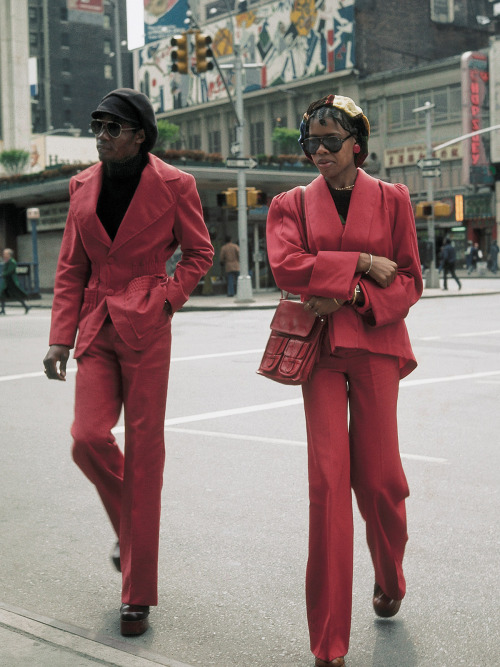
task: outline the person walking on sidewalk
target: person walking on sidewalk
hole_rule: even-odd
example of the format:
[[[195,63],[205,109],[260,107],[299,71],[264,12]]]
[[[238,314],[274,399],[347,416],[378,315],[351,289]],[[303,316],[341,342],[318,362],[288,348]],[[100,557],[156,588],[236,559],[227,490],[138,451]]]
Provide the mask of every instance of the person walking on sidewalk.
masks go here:
[[[461,289],[461,283],[455,272],[456,258],[456,250],[452,243],[450,238],[446,237],[444,241],[441,253],[443,264],[443,289],[447,291],[447,277],[448,273],[456,282],[460,291]]]
[[[3,252],[3,268],[0,277],[0,315],[5,315],[5,301],[8,299],[19,301],[25,310],[25,314],[29,313],[30,307],[26,303],[27,295],[21,287],[19,281],[17,274],[17,263],[14,257],[13,249],[7,248]]]
[[[228,235],[225,238],[225,243],[222,247],[220,253],[220,263],[225,269],[227,285],[227,297],[233,297],[236,293],[237,281],[240,272],[239,253],[239,246],[232,242],[232,237]]]
[[[496,274],[498,270],[498,258],[499,248],[496,239],[491,242],[488,257],[488,268],[492,273]]]
[[[306,575],[306,599],[311,648],[317,667],[343,667],[349,643],[352,599],[353,554],[352,488],[366,524],[366,535],[374,567],[375,584],[372,602],[376,615],[389,618],[398,612],[406,589],[402,563],[407,537],[405,500],[409,492],[399,453],[397,425],[397,399],[400,379],[417,367],[403,319],[422,293],[422,280],[414,217],[407,187],[375,179],[359,168],[368,154],[369,121],[359,107],[348,97],[333,94],[312,103],[304,114],[300,129],[300,143],[306,156],[313,162],[321,174],[305,188],[303,216],[301,188],[295,188],[272,199],[267,222],[267,249],[273,274],[279,289],[301,295],[305,308],[328,320],[320,356],[309,381],[302,385],[307,428],[310,502],[309,553]]]
[[[118,539],[112,560],[122,573],[122,604],[120,610],[120,627],[122,635],[139,635],[148,629],[149,606],[157,605],[158,555],[162,481],[165,455],[164,421],[171,348],[171,317],[184,303],[212,263],[213,252],[194,178],[150,154],[158,135],[153,106],[143,93],[123,87],[107,94],[92,114],[91,130],[95,135],[100,162],[76,175],[70,182],[70,206],[57,267],[48,353],[43,362],[48,379],[65,381],[67,359],[76,339],[74,354],[77,364],[72,454],[76,463],[96,487]],[[123,407],[125,424],[124,454],[112,434]],[[179,245],[183,253],[173,276],[166,275],[166,263]]]

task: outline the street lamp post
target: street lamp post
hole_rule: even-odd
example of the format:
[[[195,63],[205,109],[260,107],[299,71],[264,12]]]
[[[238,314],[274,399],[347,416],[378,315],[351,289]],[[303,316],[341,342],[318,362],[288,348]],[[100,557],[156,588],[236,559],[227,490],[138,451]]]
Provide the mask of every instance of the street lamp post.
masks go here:
[[[427,219],[427,227],[428,237],[431,249],[431,256],[429,268],[425,283],[426,288],[440,288],[439,275],[436,266],[435,220],[434,213],[434,206],[432,206],[431,214]],[[433,154],[432,143],[431,112],[435,105],[427,101],[424,106],[413,109],[413,113],[425,112],[426,134],[426,158],[431,159]],[[432,205],[434,198],[433,177],[427,177],[427,201]]]
[[[114,27],[115,54],[116,64],[116,84],[117,88],[123,87],[122,61],[121,52],[120,20],[119,4],[119,0],[106,0],[113,7],[114,15],[113,19]]]

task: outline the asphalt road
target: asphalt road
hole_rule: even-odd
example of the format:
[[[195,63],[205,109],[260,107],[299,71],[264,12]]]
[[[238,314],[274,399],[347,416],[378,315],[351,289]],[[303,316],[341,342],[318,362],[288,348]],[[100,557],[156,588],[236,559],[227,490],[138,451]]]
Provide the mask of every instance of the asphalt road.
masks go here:
[[[254,374],[267,337],[271,311],[181,312],[174,317],[174,340],[166,428],[167,447],[160,554],[160,605],[152,611],[150,632],[119,644],[135,654],[145,650],[189,666],[311,667],[304,603],[304,574],[307,549],[307,481],[304,418],[299,389],[277,385]],[[407,320],[420,367],[401,384],[399,416],[401,449],[411,491],[408,508],[410,538],[406,559],[408,593],[398,617],[388,621],[375,619],[370,603],[373,578],[361,521],[356,513],[354,607],[348,667],[454,667],[458,665],[492,667],[499,664],[500,646],[498,538],[499,488],[500,298],[496,295],[421,300]],[[0,515],[1,535],[0,602],[52,620],[54,625],[68,624],[97,639],[119,640],[120,579],[108,560],[114,537],[94,490],[72,462],[69,454],[74,382],[74,361],[66,383],[47,382],[41,371],[49,324],[49,311],[32,311],[27,317],[14,310],[0,320]],[[12,634],[0,644],[0,665],[29,664],[14,660],[16,636]],[[38,665],[80,665],[76,659],[58,663],[45,652]]]

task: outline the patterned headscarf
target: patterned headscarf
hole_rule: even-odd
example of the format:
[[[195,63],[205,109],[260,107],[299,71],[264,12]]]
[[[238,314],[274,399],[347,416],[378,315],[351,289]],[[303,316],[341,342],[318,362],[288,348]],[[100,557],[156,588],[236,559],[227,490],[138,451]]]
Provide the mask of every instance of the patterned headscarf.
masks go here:
[[[312,103],[304,114],[300,126],[300,135],[299,142],[306,156],[311,160],[311,155],[305,150],[303,145],[304,139],[308,137],[309,133],[309,122],[317,115],[317,111],[323,107],[330,107],[339,111],[338,116],[336,118],[342,127],[354,135],[357,143],[360,147],[360,152],[355,154],[354,162],[357,167],[362,165],[368,154],[368,139],[370,132],[370,127],[368,119],[363,113],[362,109],[356,105],[351,98],[339,95],[331,94]]]

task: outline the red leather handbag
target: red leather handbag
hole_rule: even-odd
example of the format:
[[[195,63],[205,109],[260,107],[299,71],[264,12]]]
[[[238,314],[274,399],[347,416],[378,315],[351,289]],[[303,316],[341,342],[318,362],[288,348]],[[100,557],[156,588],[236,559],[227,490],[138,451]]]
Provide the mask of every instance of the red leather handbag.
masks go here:
[[[325,319],[305,310],[302,302],[292,301],[282,296],[271,323],[271,334],[268,341],[257,373],[272,380],[283,384],[300,385],[308,380],[319,355]]]

